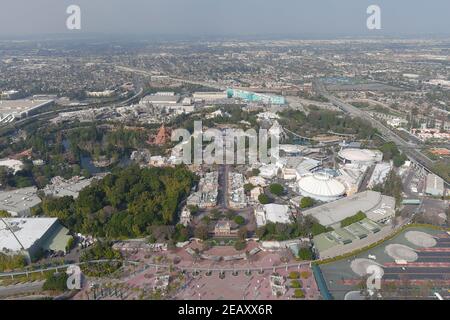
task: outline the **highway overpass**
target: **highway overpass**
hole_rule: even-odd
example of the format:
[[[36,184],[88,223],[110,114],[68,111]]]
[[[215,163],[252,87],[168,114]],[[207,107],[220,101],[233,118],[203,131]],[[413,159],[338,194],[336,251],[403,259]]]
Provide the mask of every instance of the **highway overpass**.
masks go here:
[[[393,141],[398,147],[401,150],[407,155],[410,160],[421,167],[428,172],[436,174],[433,170],[434,162],[419,151],[411,147],[410,144],[386,126],[377,120],[371,117],[369,114],[362,110],[357,108],[350,104],[328,93],[325,86],[320,81],[316,80],[313,83],[315,92],[326,98],[334,105],[350,115],[361,118],[368,121],[375,128],[379,131],[386,141]],[[449,187],[449,182],[443,177],[439,175]]]

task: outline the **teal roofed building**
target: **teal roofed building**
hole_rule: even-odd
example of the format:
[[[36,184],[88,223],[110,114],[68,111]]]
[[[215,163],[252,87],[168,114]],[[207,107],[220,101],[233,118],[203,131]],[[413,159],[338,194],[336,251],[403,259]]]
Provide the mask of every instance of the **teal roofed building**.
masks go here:
[[[244,100],[248,102],[258,102],[265,103],[269,104],[282,105],[286,104],[286,101],[284,97],[280,96],[271,95],[255,93],[253,92],[236,89],[227,89],[227,94],[228,98],[236,98]]]

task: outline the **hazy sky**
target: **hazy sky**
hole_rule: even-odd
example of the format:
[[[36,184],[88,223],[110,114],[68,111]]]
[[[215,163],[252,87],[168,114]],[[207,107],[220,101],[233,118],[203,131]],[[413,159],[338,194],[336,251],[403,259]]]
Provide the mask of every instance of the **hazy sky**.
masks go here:
[[[82,11],[82,33],[134,34],[181,35],[303,35],[324,34],[328,35],[383,34],[450,34],[450,0],[0,0],[0,35],[5,36],[57,33],[69,32],[65,26],[67,5],[78,4]],[[369,4],[378,4],[382,10],[382,31],[368,31],[366,27],[366,10]]]

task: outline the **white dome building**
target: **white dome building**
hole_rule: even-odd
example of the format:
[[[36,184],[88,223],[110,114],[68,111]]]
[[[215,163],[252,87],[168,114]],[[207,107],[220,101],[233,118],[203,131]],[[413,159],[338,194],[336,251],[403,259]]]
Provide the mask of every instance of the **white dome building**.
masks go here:
[[[377,150],[361,149],[347,148],[341,150],[338,154],[339,158],[346,163],[351,163],[365,165],[371,165],[377,162],[382,161],[383,155],[381,151]]]
[[[344,185],[340,182],[328,174],[320,173],[315,174],[306,176],[300,179],[298,183],[300,192],[302,196],[306,197],[310,197],[316,200],[326,202],[334,201],[340,198],[345,195],[346,189]]]

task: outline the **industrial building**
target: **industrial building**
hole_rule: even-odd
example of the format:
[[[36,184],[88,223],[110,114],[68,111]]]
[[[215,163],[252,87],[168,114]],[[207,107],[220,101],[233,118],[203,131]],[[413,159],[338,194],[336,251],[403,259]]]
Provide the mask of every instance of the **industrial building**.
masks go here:
[[[193,93],[193,97],[194,101],[211,102],[213,102],[219,100],[227,99],[227,93],[225,92],[195,92],[197,93]]]
[[[30,210],[35,206],[41,203],[41,199],[37,195],[37,187],[30,187],[9,191],[0,192],[0,210],[6,211],[15,217],[18,216],[26,216],[30,214]]]
[[[426,186],[425,193],[432,196],[443,196],[444,194],[444,180],[438,176],[431,173],[427,175],[426,180]]]
[[[302,196],[306,197],[310,197],[318,201],[328,202],[337,200],[346,194],[346,189],[344,185],[335,178],[330,175],[322,173],[315,173],[302,177],[298,182],[299,190]]]
[[[303,214],[312,216],[318,220],[320,224],[327,227],[338,228],[340,227],[340,222],[346,218],[353,216],[360,211],[364,212],[369,220],[382,224],[388,222],[391,218],[395,216],[395,200],[393,197],[382,195],[381,193],[373,191],[364,191],[345,198],[310,209],[304,211]]]
[[[279,105],[283,105],[287,103],[284,97],[280,96],[269,95],[256,93],[237,89],[227,89],[227,94],[228,98],[236,98],[241,99],[247,102],[259,102],[269,104]]]
[[[180,101],[180,96],[172,92],[160,92],[162,93],[157,93],[150,95],[145,96],[141,101],[140,104],[144,104],[165,105],[176,104]]]
[[[2,218],[0,221],[0,248],[2,253],[7,254],[16,254],[20,253],[25,255],[28,261],[32,261],[39,256],[41,252],[50,251],[56,252],[65,250],[68,241],[71,237],[68,230],[60,224],[57,218]]]
[[[94,179],[100,179],[105,175],[100,175],[89,179],[85,179],[84,177],[80,177],[76,176],[71,178],[72,179],[67,180],[59,176],[53,177],[51,180],[51,184],[47,185],[43,190],[46,196],[58,197],[71,196],[75,199],[78,198],[79,192],[90,185]]]
[[[0,100],[0,124],[8,123],[13,121],[16,119],[21,119],[36,114],[37,111],[42,108],[53,104],[54,100],[45,100],[23,99],[17,100]]]
[[[339,158],[345,163],[352,163],[364,165],[372,165],[378,162],[381,162],[383,158],[383,153],[378,150],[360,149],[350,148],[346,148],[341,150],[338,154]]]

